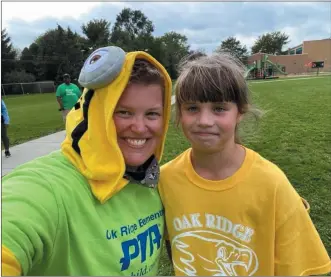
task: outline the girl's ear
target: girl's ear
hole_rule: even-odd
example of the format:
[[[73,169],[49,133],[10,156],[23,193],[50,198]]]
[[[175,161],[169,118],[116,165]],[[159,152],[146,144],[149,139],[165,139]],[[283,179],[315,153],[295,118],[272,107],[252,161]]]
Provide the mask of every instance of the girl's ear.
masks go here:
[[[244,115],[238,112],[237,116],[237,120],[236,121],[238,125],[242,120]]]
[[[247,113],[249,109],[249,105],[247,104],[243,106],[241,110],[237,105],[238,109],[237,119],[236,121],[238,125],[242,120],[245,114],[246,113]]]

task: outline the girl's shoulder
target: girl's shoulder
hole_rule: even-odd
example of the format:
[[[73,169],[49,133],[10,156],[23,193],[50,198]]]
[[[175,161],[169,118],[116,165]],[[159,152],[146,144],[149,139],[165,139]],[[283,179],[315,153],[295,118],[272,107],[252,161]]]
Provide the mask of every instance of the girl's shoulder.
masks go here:
[[[160,167],[161,171],[162,172],[166,172],[170,170],[173,172],[174,170],[179,169],[179,170],[183,168],[185,165],[186,164],[188,155],[190,155],[190,152],[191,148],[189,148],[184,151],[171,160],[167,162]]]
[[[276,161],[269,160],[269,157],[264,156],[264,155],[259,153],[252,149],[245,147],[246,151],[246,155],[250,156],[250,160],[253,161],[252,166],[252,170],[254,173],[261,174],[261,178],[263,177],[267,178],[271,180],[282,180],[287,182],[288,180],[286,175],[282,168],[278,165]]]

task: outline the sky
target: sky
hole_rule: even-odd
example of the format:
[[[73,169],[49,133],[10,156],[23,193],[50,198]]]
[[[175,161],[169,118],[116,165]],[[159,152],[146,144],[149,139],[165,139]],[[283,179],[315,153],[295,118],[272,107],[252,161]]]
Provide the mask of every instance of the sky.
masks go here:
[[[154,35],[160,36],[169,31],[174,31],[186,35],[192,50],[202,49],[209,53],[215,50],[223,40],[233,35],[242,42],[249,50],[259,36],[267,32],[280,31],[287,33],[290,37],[290,42],[285,48],[299,45],[305,40],[314,40],[331,38],[331,2],[190,2],[2,2],[2,29],[6,28],[14,46],[22,50],[27,47],[40,35],[49,29],[55,28],[59,23],[63,28],[68,26],[82,35],[81,25],[93,19],[106,19],[111,22],[111,26],[115,22],[117,14],[125,7],[141,10],[153,23],[155,28]]]

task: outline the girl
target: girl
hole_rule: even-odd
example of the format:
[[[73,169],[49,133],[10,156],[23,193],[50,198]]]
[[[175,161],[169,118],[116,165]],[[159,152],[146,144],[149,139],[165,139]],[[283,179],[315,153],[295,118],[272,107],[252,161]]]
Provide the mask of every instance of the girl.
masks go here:
[[[165,208],[167,230],[173,263],[176,275],[202,275],[225,276],[258,275],[318,275],[328,273],[331,267],[330,259],[300,197],[281,169],[252,150],[240,144],[236,128],[244,115],[251,110],[248,87],[243,75],[243,66],[228,54],[215,54],[187,61],[183,66],[176,84],[176,99],[177,121],[181,126],[184,134],[191,144],[190,148],[162,167],[159,189]]]

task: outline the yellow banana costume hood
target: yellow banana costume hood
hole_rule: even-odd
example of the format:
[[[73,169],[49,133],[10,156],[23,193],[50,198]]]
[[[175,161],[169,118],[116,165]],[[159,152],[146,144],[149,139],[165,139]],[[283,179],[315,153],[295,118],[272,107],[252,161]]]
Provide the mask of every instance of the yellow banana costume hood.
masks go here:
[[[62,145],[62,152],[88,180],[93,193],[102,204],[128,184],[129,180],[123,177],[125,172],[126,167],[122,153],[118,145],[115,125],[113,119],[113,112],[120,98],[128,83],[134,63],[136,59],[144,59],[151,63],[163,74],[165,82],[164,109],[164,130],[162,141],[154,153],[157,160],[160,161],[163,151],[167,129],[170,117],[171,103],[171,95],[172,85],[170,77],[164,67],[155,59],[147,53],[140,51],[126,53],[120,48],[112,46],[101,48],[93,52],[85,62],[79,77],[79,82],[84,88],[82,96],[67,116],[66,131],[66,137]]]

